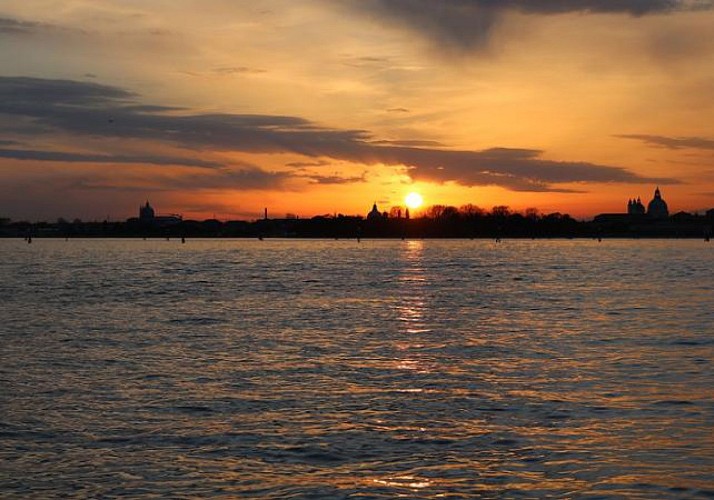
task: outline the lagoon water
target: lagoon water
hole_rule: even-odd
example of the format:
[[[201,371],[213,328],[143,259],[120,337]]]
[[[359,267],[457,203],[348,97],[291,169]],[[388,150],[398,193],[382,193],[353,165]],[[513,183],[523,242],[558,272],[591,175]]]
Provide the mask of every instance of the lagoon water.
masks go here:
[[[407,241],[187,240],[34,240],[30,246],[21,240],[0,240],[0,494],[3,498],[224,497],[275,498],[714,498],[714,244],[697,241],[616,240],[530,241]]]

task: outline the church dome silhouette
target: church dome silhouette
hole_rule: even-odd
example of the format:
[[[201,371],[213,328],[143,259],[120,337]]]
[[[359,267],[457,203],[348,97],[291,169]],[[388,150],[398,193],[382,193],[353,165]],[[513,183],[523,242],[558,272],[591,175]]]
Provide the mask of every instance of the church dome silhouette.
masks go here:
[[[373,205],[372,209],[367,215],[367,219],[370,220],[381,220],[383,217],[382,213],[379,211],[375,202]]]
[[[653,199],[649,202],[648,206],[647,213],[650,217],[659,219],[668,217],[669,213],[667,204],[661,196],[660,188],[656,188]]]
[[[140,220],[145,221],[152,221],[155,217],[155,211],[147,199],[145,206],[140,206],[139,211],[139,216]]]

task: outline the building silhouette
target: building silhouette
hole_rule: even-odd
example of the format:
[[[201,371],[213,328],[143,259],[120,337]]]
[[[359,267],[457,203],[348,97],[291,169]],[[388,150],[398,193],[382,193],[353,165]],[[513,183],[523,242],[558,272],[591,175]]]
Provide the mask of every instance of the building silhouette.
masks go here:
[[[659,187],[657,187],[654,194],[654,198],[649,202],[647,210],[647,214],[650,218],[657,219],[667,219],[669,216],[669,212],[667,204],[662,197]]]
[[[635,222],[658,221],[665,221],[669,219],[669,211],[667,203],[662,197],[659,187],[656,187],[653,198],[648,204],[646,209],[640,198],[633,198],[627,201],[627,213],[611,213],[601,214],[595,217],[595,222],[605,222],[609,223],[620,222]]]
[[[157,215],[155,209],[150,204],[148,199],[145,204],[139,207],[139,216],[138,220],[142,225],[164,226],[168,226],[180,223],[183,220],[181,215],[177,214]]]
[[[232,220],[223,222],[214,218],[201,221],[183,219],[181,215],[159,215],[148,201],[139,206],[139,213],[125,222],[83,222],[77,219],[71,223],[59,217],[56,223],[16,221],[0,217],[0,237],[105,237],[227,237],[248,238],[261,237],[332,238],[494,238],[585,237],[627,237],[702,238],[709,242],[714,232],[714,209],[707,210],[705,214],[681,212],[671,215],[658,187],[646,209],[640,198],[629,199],[626,213],[599,214],[593,221],[577,221],[566,214],[521,214],[500,206],[489,212],[468,205],[461,208],[438,206],[411,220],[408,208],[404,211],[405,218],[399,217],[399,210],[392,210],[392,215],[380,211],[375,202],[367,216],[323,215],[305,219],[287,215],[285,219],[263,218],[253,221]]]
[[[628,215],[645,215],[646,211],[645,207],[641,201],[639,197],[636,200],[632,199],[628,201],[627,212]]]
[[[627,213],[609,213],[597,215],[594,219],[592,227],[600,234],[660,237],[681,237],[704,236],[708,239],[712,232],[712,210],[708,211],[704,216],[681,211],[670,216],[668,204],[662,196],[661,190],[657,187],[651,200],[647,205],[646,211],[640,199],[629,199],[627,207]]]
[[[384,214],[379,211],[375,202],[373,205],[372,210],[367,214],[366,219],[369,221],[377,221],[382,220],[387,218],[386,213]]]
[[[139,219],[141,222],[145,222],[149,223],[154,221],[155,217],[155,210],[151,206],[147,200],[145,205],[139,207]]]

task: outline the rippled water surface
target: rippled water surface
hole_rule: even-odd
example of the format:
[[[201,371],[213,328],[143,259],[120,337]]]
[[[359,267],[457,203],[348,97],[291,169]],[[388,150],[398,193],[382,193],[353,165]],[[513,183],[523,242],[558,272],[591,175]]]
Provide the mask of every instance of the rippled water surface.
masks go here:
[[[373,241],[237,241],[35,240],[30,246],[21,240],[0,240],[0,496],[7,498],[105,497],[394,498],[714,498],[714,244],[697,241]]]

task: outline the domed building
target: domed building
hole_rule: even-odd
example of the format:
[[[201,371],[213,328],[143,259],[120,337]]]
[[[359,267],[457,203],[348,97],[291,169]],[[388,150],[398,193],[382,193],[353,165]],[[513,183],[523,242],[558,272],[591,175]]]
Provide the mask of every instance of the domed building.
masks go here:
[[[179,214],[157,215],[155,210],[147,200],[146,204],[139,207],[139,222],[145,225],[166,226],[177,224],[182,222],[182,216]]]
[[[375,202],[373,205],[372,209],[367,215],[367,220],[373,220],[371,221],[381,220],[385,218],[383,214],[379,211]]]
[[[147,200],[145,205],[139,207],[139,219],[143,222],[150,222],[154,221],[155,217],[155,212]]]
[[[653,198],[646,208],[639,197],[630,199],[627,204],[627,213],[605,213],[597,215],[594,219],[594,222],[611,225],[616,224],[625,225],[635,223],[643,223],[665,221],[670,220],[668,205],[662,197],[659,187],[656,187]]]
[[[649,202],[647,210],[647,215],[652,218],[657,219],[665,219],[669,217],[668,205],[662,197],[659,188],[657,187],[654,194],[654,198]]]

